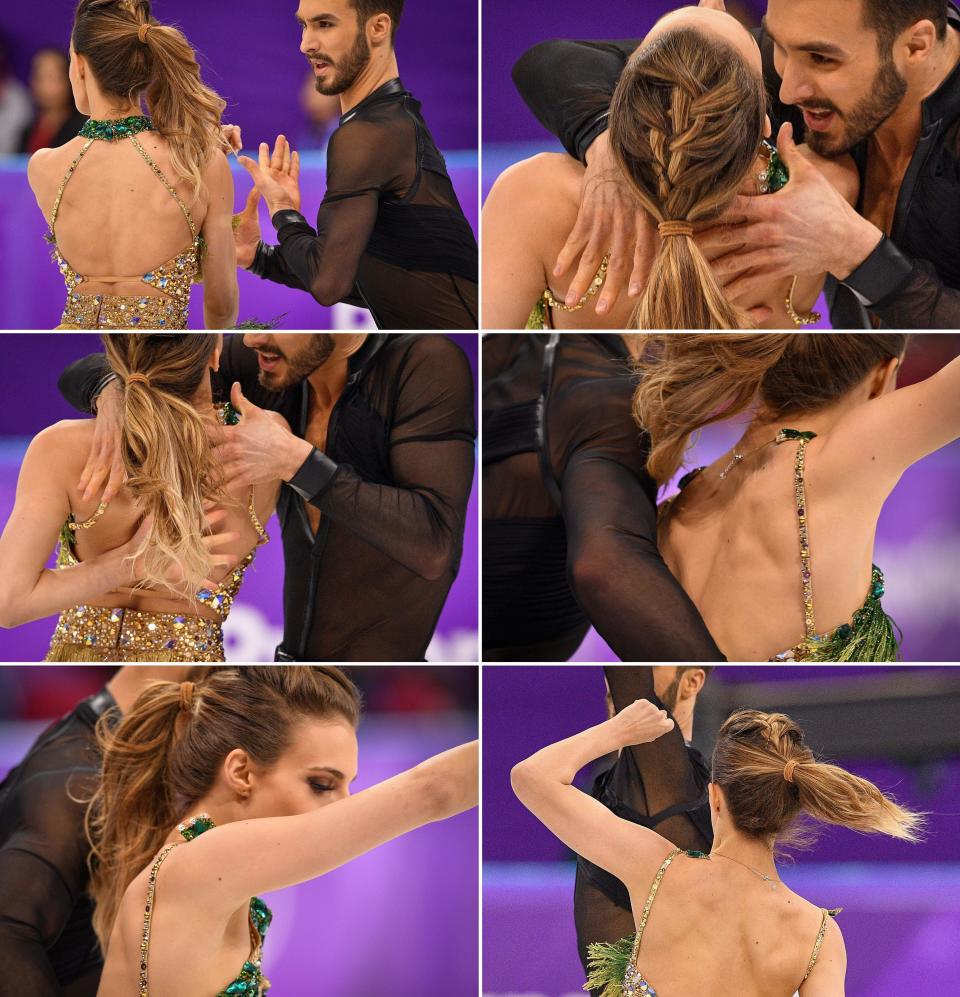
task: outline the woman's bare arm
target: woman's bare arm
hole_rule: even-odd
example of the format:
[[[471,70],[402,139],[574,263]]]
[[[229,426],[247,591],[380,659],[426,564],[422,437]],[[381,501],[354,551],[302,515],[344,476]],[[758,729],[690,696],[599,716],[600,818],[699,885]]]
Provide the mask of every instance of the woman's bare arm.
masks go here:
[[[234,183],[227,157],[215,150],[204,172],[204,180],[209,196],[209,206],[203,225],[203,234],[206,244],[203,265],[205,327],[209,329],[225,329],[237,326],[239,294],[237,276],[236,252],[232,224],[234,197]]]
[[[411,769],[348,798],[307,814],[230,823],[198,838],[168,870],[168,888],[182,888],[194,896],[197,871],[202,869],[205,889],[197,900],[213,912],[231,911],[254,895],[291,886],[318,877],[385,843],[426,824],[446,819],[478,805],[478,742],[471,742],[434,756]],[[249,862],[250,855],[257,855],[256,862]]]
[[[638,700],[610,719],[569,738],[546,747],[513,768],[511,778],[514,791],[523,804],[564,843],[578,854],[616,876],[628,886],[648,882],[657,867],[671,849],[671,844],[654,831],[618,817],[599,802],[572,785],[576,773],[590,761],[629,746],[652,741],[673,729],[673,720],[647,700]]]
[[[43,431],[32,441],[26,453],[19,477],[14,508],[0,538],[0,626],[8,628],[51,615],[113,590],[126,581],[123,559],[136,549],[140,534],[121,548],[73,567],[52,571],[44,567],[56,544],[59,532],[70,512],[64,469],[76,449],[80,436],[77,422],[62,422]]]
[[[799,989],[800,997],[845,997],[845,975],[847,959],[843,937],[840,928],[833,919],[828,917],[828,924],[818,959],[809,978]]]

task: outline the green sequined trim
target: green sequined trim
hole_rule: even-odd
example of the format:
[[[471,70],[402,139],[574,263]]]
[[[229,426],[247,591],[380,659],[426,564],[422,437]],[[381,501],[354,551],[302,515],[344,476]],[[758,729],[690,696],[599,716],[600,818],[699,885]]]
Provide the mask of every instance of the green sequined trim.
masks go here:
[[[186,841],[192,841],[201,834],[215,827],[215,823],[209,815],[204,813],[196,816],[178,826],[178,830]]]
[[[118,141],[143,132],[156,130],[149,116],[137,115],[121,119],[109,120],[102,120],[88,119],[80,130],[79,135],[85,138],[107,141]]]
[[[775,193],[783,188],[789,180],[789,171],[773,144],[764,139],[763,146],[769,156],[766,168],[762,172],[759,177],[761,194]]]
[[[586,991],[599,991],[599,997],[623,997],[623,981],[631,962],[635,936],[628,936],[614,943],[595,942],[588,945],[587,954],[588,979],[582,988]]]

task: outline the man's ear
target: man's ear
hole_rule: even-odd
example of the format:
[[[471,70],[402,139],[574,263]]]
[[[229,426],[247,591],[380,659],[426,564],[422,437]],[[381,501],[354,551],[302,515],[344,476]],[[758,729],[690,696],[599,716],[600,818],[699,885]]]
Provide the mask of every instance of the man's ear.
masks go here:
[[[699,694],[703,687],[706,680],[706,672],[700,668],[688,668],[682,674],[680,681],[680,699],[688,698]]]

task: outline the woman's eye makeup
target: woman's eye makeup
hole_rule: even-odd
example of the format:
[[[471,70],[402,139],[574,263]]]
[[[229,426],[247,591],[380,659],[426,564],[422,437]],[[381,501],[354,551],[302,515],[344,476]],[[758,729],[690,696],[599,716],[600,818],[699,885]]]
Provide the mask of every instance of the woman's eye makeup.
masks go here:
[[[320,781],[313,779],[308,780],[308,784],[313,791],[318,794],[334,791],[337,786],[329,781]]]

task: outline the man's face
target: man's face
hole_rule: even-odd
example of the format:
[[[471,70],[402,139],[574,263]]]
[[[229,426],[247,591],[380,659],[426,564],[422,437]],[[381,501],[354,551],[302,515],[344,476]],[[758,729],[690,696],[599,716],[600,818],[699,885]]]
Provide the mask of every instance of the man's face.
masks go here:
[[[891,115],[903,99],[907,85],[890,52],[880,54],[877,32],[863,24],[863,0],[769,0],[764,24],[774,43],[774,64],[782,80],[780,92],[781,101],[802,108],[806,127],[805,140],[813,151],[828,158],[843,155],[872,133]]]
[[[681,671],[679,666],[673,665],[653,666],[654,692],[657,697],[671,713],[675,712],[677,704]]]
[[[365,33],[358,20],[357,12],[348,0],[301,0],[297,15],[303,33],[300,49],[310,63],[314,73],[317,92],[327,95],[336,95],[350,89],[370,60],[370,50]]]
[[[335,341],[331,334],[278,334],[249,333],[244,335],[244,344],[257,352],[260,369],[259,383],[270,391],[280,391],[303,381],[322,365],[328,361],[334,350]]]

